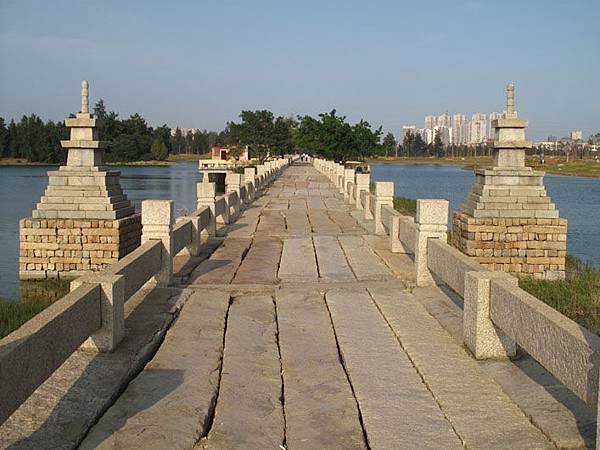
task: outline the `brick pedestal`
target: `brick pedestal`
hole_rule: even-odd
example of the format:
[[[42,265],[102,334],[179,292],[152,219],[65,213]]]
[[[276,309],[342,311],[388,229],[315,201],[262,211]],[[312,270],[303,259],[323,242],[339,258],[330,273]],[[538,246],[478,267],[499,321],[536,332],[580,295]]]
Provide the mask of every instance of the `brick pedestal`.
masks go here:
[[[567,220],[562,218],[547,219],[543,218],[474,218],[462,212],[455,212],[453,218],[452,245],[491,270],[499,270],[523,276],[530,275],[539,278],[551,279],[564,277],[566,249]]]
[[[25,218],[20,221],[20,246],[19,269],[21,279],[37,279],[63,277],[72,278],[90,271],[100,271],[117,261],[140,245],[141,235],[141,219],[139,214],[134,214],[125,218],[112,220],[90,219],[45,219]]]

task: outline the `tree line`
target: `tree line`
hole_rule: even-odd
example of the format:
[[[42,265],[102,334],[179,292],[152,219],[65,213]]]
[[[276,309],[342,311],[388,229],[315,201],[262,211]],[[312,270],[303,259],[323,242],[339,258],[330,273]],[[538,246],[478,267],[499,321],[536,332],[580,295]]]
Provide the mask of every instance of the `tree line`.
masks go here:
[[[247,146],[251,156],[262,160],[268,155],[282,155],[294,151],[305,152],[331,159],[343,161],[358,159],[362,160],[366,158],[376,156],[382,153],[382,147],[380,143],[381,133],[381,127],[373,129],[367,121],[361,120],[354,124],[350,124],[345,116],[340,116],[334,108],[331,112],[319,114],[317,118],[309,116],[285,117],[281,116],[277,117],[269,110],[242,111],[240,115],[241,122],[229,122],[227,127],[229,131],[229,143],[233,148]]]
[[[165,124],[152,128],[138,112],[122,120],[117,112],[108,110],[101,98],[94,107],[100,139],[111,142],[103,159],[108,162],[121,162],[145,160],[166,160],[170,154],[205,154],[214,146],[230,146],[235,157],[247,146],[251,156],[262,160],[268,155],[281,155],[294,152],[304,152],[339,161],[360,160],[381,156],[408,157],[457,157],[490,155],[492,148],[486,145],[472,146],[444,145],[438,134],[430,145],[425,142],[420,134],[407,130],[401,143],[397,142],[393,134],[388,132],[382,139],[382,127],[374,128],[363,119],[353,124],[334,110],[313,117],[309,115],[292,117],[276,116],[269,110],[241,111],[238,122],[228,122],[222,131],[197,130],[184,134],[180,128],[173,130]],[[66,161],[66,151],[60,147],[60,139],[68,139],[68,131],[63,122],[42,121],[35,113],[8,124],[0,117],[0,158],[21,158],[32,162],[59,163]],[[587,147],[559,143],[559,153],[576,156],[584,155]],[[600,133],[589,140],[595,145],[600,139]],[[527,153],[537,153],[542,150],[533,148]]]
[[[165,124],[155,128],[151,127],[139,113],[134,113],[126,119],[121,119],[116,111],[108,111],[104,102],[101,98],[95,105],[94,114],[97,119],[98,132],[101,140],[111,142],[104,155],[104,162],[124,162],[144,160],[166,160],[169,154],[188,153],[202,154],[208,152],[213,145],[225,145],[228,139],[226,130],[220,132],[200,130],[194,133],[188,132],[185,136],[178,127],[171,134],[171,128]],[[63,121],[57,122],[49,121],[45,122],[35,114],[23,116],[20,121],[11,120],[8,124],[0,116],[0,158],[25,159],[30,162],[53,163],[62,163],[66,161],[66,150],[61,147],[60,140],[69,139],[68,131]],[[76,117],[72,113],[69,117]]]

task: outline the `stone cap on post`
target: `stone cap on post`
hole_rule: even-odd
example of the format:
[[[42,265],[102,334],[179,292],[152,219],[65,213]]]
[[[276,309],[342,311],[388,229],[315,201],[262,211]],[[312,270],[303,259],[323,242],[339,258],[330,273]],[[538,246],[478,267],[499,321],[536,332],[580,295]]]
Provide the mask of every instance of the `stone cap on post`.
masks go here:
[[[370,180],[370,174],[368,173],[357,173],[356,176],[356,185],[359,187],[364,187],[369,188]]]
[[[242,175],[237,173],[227,173],[225,181],[226,187],[226,192],[235,192],[239,191],[241,185],[241,181]]]
[[[376,190],[375,195],[377,203],[378,202],[393,203],[394,191],[394,182],[389,182],[377,181],[376,184]]]
[[[244,182],[246,183],[250,182],[254,182],[256,175],[256,170],[253,166],[249,168],[245,168],[244,171]]]
[[[417,203],[415,223],[418,225],[421,230],[432,231],[447,231],[448,215],[449,204],[448,200],[440,199],[418,199]]]
[[[201,203],[200,200],[208,201],[212,200],[213,203],[216,193],[216,183],[212,182],[198,182],[197,185],[197,197],[199,206],[207,206],[209,203]]]

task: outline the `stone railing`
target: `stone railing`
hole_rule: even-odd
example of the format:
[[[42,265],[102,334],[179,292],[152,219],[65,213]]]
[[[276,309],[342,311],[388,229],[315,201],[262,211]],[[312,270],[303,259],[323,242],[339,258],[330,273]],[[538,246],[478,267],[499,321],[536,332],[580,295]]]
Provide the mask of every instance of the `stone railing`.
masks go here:
[[[124,337],[125,329],[124,304],[144,285],[167,286],[173,277],[173,257],[181,251],[186,251],[193,256],[199,253],[204,236],[215,236],[219,217],[226,223],[235,219],[245,204],[249,204],[290,162],[286,159],[279,159],[259,166],[257,172],[247,168],[242,183],[239,175],[231,178],[225,196],[215,197],[215,183],[197,183],[198,201],[197,210],[187,216],[175,220],[173,200],[146,200],[142,202],[142,241],[140,246],[116,263],[101,272],[85,275],[71,282],[71,292],[41,312],[18,329],[0,341],[0,425],[81,345],[102,352],[112,352]]]
[[[357,188],[355,207],[364,211],[363,219],[375,221],[375,233],[389,236],[391,252],[412,254],[414,259],[417,286],[427,286],[441,281],[464,298],[463,321],[463,341],[476,359],[505,358],[515,355],[517,345],[526,351],[593,410],[598,411],[598,402],[600,338],[518,287],[518,279],[506,272],[492,272],[447,243],[448,215],[448,201],[435,199],[418,199],[416,218],[404,216],[393,209],[394,185],[390,182],[377,182],[374,194],[370,193],[367,181],[365,190]],[[364,185],[365,174],[356,174],[354,179],[340,164],[315,158],[313,165],[338,187]],[[350,198],[350,191],[346,190],[346,198]]]

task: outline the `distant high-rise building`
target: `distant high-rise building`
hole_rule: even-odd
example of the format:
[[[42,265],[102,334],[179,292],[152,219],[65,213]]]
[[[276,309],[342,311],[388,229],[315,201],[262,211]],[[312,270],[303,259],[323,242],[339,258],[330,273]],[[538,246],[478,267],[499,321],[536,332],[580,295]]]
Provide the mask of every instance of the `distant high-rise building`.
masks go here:
[[[183,136],[188,136],[186,135],[190,133],[193,135],[200,132],[200,129],[198,128],[186,128],[178,127],[180,130]],[[171,132],[171,136],[175,136],[177,128],[172,128],[170,134]]]
[[[571,131],[571,140],[583,140],[583,137],[582,130]]]
[[[492,126],[492,121],[494,120],[501,119],[503,115],[502,113],[495,112],[491,112],[489,118],[488,127],[488,131],[487,135],[489,139],[493,139],[494,137],[494,129]]]
[[[453,133],[452,143],[455,145],[464,145],[469,143],[469,124],[467,120],[465,115],[458,113],[453,116]]]
[[[451,123],[451,117],[447,112],[437,117],[437,121],[436,125],[442,127],[446,127],[448,128],[452,126]]]
[[[432,130],[437,124],[437,119],[436,117],[432,115],[429,115],[425,117],[425,129],[429,129]]]
[[[485,142],[487,138],[487,118],[485,113],[476,113],[472,115],[470,130],[470,144],[480,144]]]
[[[427,143],[432,143],[435,138],[436,134],[439,135],[440,139],[445,146],[449,145],[450,144],[451,134],[451,128],[446,126],[436,126],[433,131],[432,133],[431,142]]]

